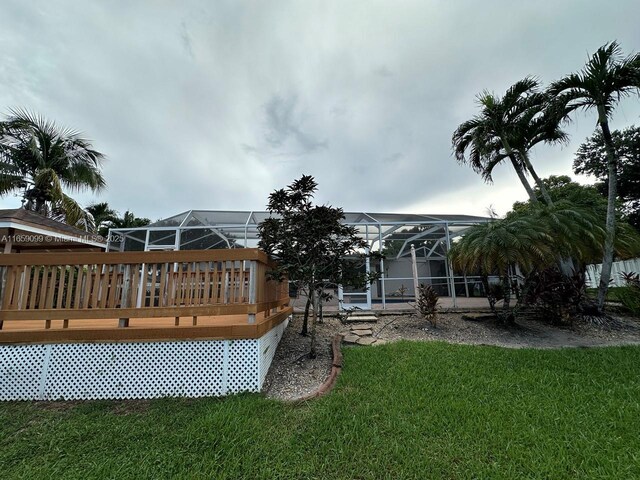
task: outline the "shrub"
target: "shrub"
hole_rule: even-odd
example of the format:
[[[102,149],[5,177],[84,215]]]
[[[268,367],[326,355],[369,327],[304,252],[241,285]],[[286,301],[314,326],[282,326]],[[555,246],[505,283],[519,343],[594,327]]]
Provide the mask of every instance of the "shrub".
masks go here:
[[[431,285],[427,285],[421,284],[418,289],[418,296],[416,304],[416,307],[421,316],[427,319],[434,327],[436,326],[437,308],[437,304],[440,298]]]

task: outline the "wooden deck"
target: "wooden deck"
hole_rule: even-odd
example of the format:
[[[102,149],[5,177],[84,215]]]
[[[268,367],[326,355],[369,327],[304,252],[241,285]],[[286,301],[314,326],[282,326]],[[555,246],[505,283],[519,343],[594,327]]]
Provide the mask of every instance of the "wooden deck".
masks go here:
[[[106,253],[58,254],[0,254],[0,265],[3,269],[2,298],[0,313],[0,343],[86,341],[119,341],[204,338],[213,339],[258,338],[285,319],[290,313],[287,282],[277,282],[268,278],[270,262],[264,253],[256,249]]]

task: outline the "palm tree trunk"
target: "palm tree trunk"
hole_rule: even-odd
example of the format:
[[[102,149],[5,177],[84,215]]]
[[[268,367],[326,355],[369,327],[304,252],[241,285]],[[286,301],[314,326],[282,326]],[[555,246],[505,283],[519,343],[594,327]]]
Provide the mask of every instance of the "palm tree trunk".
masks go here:
[[[508,142],[504,137],[501,140],[506,152],[510,159],[513,167],[514,168],[530,199],[533,204],[537,204],[538,200],[526,176],[521,164],[517,160],[516,156],[514,152],[511,148]]]
[[[530,161],[527,154],[521,152],[520,156],[523,160],[527,169],[532,176],[538,188],[539,188],[545,202],[549,206],[553,206],[553,202],[549,194],[547,189],[544,184],[540,178],[537,174]]]
[[[606,219],[606,234],[597,300],[597,308],[601,314],[604,310],[604,305],[611,275],[612,266],[614,254],[615,232],[616,221],[615,214],[615,206],[617,194],[617,159],[609,126],[606,114],[602,106],[598,106],[599,117],[599,121],[603,134],[608,163],[608,201]]]

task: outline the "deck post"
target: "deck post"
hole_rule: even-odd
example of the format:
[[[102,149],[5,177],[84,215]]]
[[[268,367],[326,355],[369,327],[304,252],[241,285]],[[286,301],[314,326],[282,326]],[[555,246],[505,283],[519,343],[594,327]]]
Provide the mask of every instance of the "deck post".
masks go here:
[[[249,304],[256,304],[257,302],[256,298],[257,288],[257,281],[256,277],[257,273],[257,264],[255,260],[251,260],[249,263],[249,270],[250,274],[249,279]],[[256,322],[256,313],[248,313],[248,323],[252,324]]]

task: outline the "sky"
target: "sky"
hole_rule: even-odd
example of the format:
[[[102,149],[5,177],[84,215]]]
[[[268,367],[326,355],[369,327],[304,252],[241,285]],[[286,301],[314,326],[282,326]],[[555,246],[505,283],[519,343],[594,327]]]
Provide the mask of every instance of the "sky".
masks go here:
[[[640,4],[637,0],[523,1],[401,1],[300,0],[242,1],[108,1],[100,2],[3,0],[0,16],[0,113],[14,107],[26,108],[60,124],[81,131],[106,158],[103,171],[109,188],[97,194],[86,192],[73,194],[83,205],[103,200],[122,213],[126,210],[154,220],[192,209],[233,210],[263,210],[270,192],[305,174],[313,175],[319,184],[316,201],[355,211],[485,215],[489,206],[503,215],[515,201],[527,199],[524,189],[510,166],[499,166],[489,186],[467,166],[457,164],[451,153],[451,135],[457,126],[477,113],[476,95],[486,89],[499,95],[526,75],[535,75],[545,84],[580,69],[597,47],[616,39],[626,55],[640,50]],[[568,146],[537,146],[531,158],[540,176],[568,174],[587,184],[594,179],[573,176],[571,167],[575,150],[597,127],[593,112],[578,113],[567,129],[572,138]],[[612,116],[613,129],[640,123],[640,102],[637,97],[623,100]],[[20,206],[18,196],[0,198],[0,209]]]

